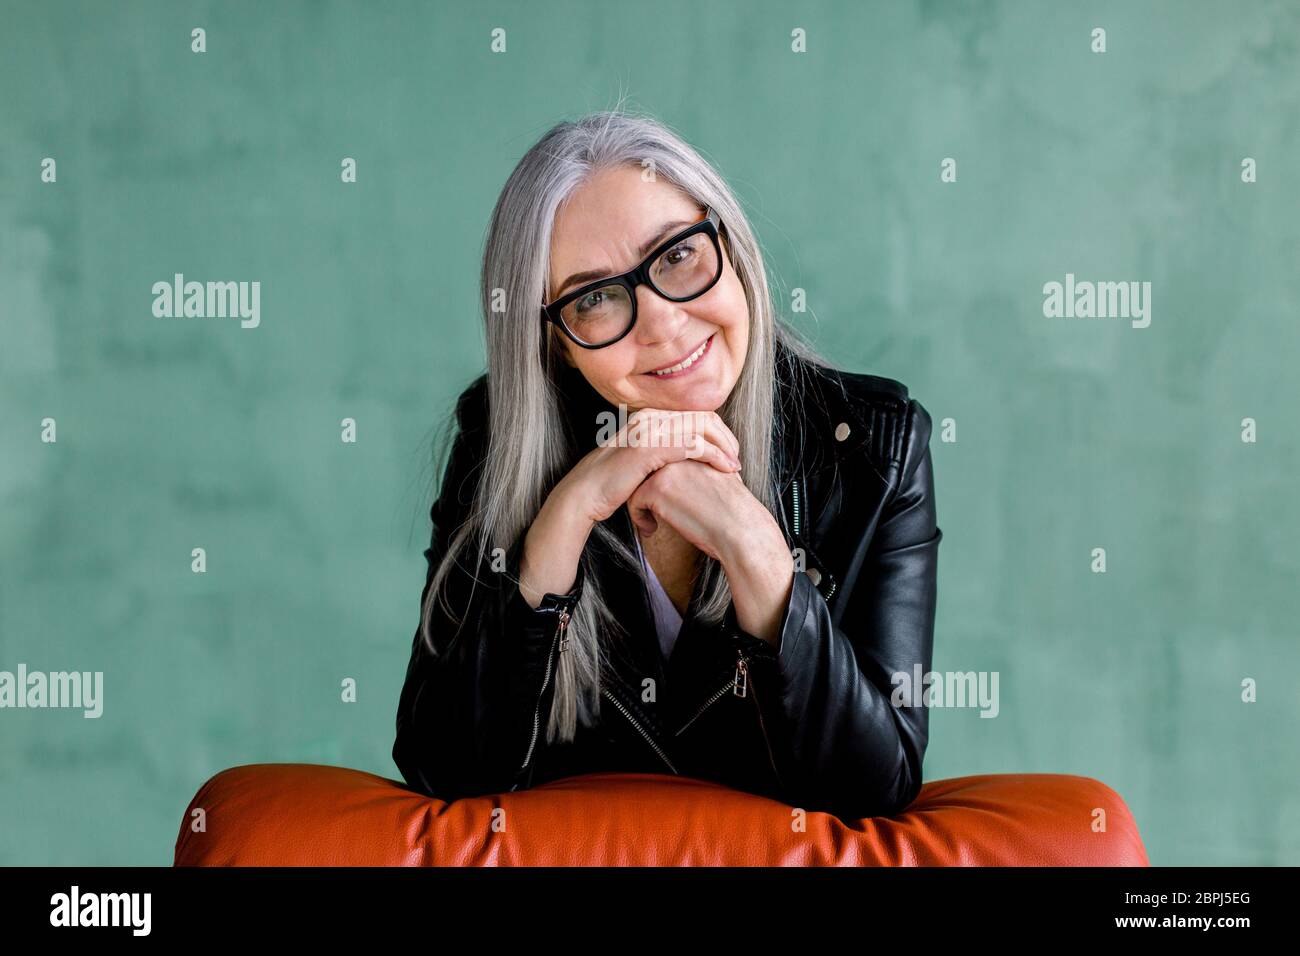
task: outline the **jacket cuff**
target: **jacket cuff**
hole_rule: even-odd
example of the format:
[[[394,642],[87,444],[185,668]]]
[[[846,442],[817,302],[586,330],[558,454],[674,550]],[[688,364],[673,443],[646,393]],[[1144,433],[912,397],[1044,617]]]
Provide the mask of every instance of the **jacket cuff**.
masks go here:
[[[813,607],[813,601],[822,599],[820,593],[810,577],[804,572],[796,572],[794,576],[790,599],[782,626],[780,643],[777,656],[779,667],[784,671],[790,671],[803,651],[804,636],[809,629],[808,620]]]
[[[762,660],[775,661],[784,666],[789,660],[803,628],[803,622],[807,615],[808,594],[806,588],[801,588],[801,584],[812,587],[812,581],[804,573],[794,573],[792,586],[783,614],[776,646],[743,630],[738,623],[734,601],[729,603],[725,617],[726,630],[749,657]]]
[[[517,644],[521,655],[524,671],[530,678],[539,677],[546,671],[552,646],[551,638],[562,611],[571,613],[581,597],[585,580],[585,571],[582,561],[578,563],[574,585],[566,594],[548,592],[543,595],[538,607],[532,607],[523,596],[519,586],[523,539],[522,535],[508,553],[505,573],[501,575],[507,593],[505,609],[506,635],[511,642]]]

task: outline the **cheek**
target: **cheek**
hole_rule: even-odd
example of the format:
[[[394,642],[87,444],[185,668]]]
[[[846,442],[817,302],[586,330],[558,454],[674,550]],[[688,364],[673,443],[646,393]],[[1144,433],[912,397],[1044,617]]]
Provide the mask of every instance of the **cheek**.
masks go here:
[[[722,329],[734,365],[743,365],[748,345],[748,331],[749,319],[748,304],[743,287],[736,275],[729,270],[719,281],[718,291],[723,293],[708,319]]]
[[[717,290],[720,294],[714,307],[712,321],[721,326],[732,329],[743,330],[748,323],[748,305],[743,286],[735,273],[729,267],[719,281]]]
[[[584,350],[574,346],[574,361],[578,368],[591,386],[613,404],[628,400],[622,394],[625,390],[623,385],[635,370],[636,352],[630,335],[623,341],[613,346],[597,350]]]

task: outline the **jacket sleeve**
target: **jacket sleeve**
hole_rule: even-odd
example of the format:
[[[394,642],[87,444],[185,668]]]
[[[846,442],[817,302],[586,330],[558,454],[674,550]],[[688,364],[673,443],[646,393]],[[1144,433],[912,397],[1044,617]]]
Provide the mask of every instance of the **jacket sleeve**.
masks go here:
[[[450,604],[463,619],[460,628],[439,601],[431,608],[430,635],[437,654],[433,654],[417,625],[397,712],[393,759],[409,787],[446,801],[530,787],[539,752],[545,747],[545,727],[553,695],[561,628],[582,593],[583,571],[580,564],[574,588],[566,595],[546,594],[538,609],[527,604],[518,587],[523,534],[494,562],[490,547],[475,571],[477,547],[464,551],[452,571],[447,594]],[[458,430],[437,498],[431,507],[432,537],[424,554],[427,566],[421,609],[452,535],[469,514],[486,450],[486,391],[481,378],[477,392],[473,386],[460,399],[457,410]]]
[[[827,602],[807,574],[796,573],[777,648],[743,632],[737,636],[755,653],[774,691],[760,706],[771,711],[775,754],[789,803],[851,819],[899,813],[914,801],[922,785],[922,764],[928,741],[928,709],[920,704],[923,687],[917,687],[917,706],[895,706],[896,674],[907,673],[909,681],[931,670],[936,594],[937,551],[943,532],[937,527],[929,440],[932,420],[914,398],[905,409],[906,440],[897,485],[885,505],[852,590],[839,596],[845,605],[838,625],[833,622]]]

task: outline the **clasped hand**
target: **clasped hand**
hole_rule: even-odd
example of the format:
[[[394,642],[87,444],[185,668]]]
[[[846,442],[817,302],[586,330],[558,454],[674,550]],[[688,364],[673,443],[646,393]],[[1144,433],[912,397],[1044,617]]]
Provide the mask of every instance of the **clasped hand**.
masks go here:
[[[634,523],[648,537],[662,520],[703,553],[721,562],[729,580],[739,623],[755,635],[774,642],[791,585],[792,559],[782,532],[772,514],[752,493],[740,476],[739,441],[714,412],[680,412],[647,408],[638,410],[609,442],[592,451],[565,477],[583,486],[592,522],[606,519],[625,502]]]

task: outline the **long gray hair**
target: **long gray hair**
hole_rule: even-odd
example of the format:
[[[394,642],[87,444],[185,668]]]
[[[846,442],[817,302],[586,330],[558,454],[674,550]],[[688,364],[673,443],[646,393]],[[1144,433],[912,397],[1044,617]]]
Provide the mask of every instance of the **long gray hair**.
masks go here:
[[[759,245],[736,198],[716,170],[678,135],[656,119],[617,108],[555,125],[522,157],[503,188],[492,215],[483,256],[480,295],[486,330],[489,406],[488,441],[470,516],[452,535],[422,607],[422,638],[433,651],[430,621],[435,598],[455,617],[442,591],[463,550],[477,544],[477,560],[462,560],[462,566],[483,568],[485,554],[498,547],[506,551],[526,533],[554,484],[576,463],[577,449],[568,446],[556,382],[562,355],[554,328],[539,321],[539,309],[547,294],[551,237],[557,211],[569,195],[599,171],[624,165],[647,169],[719,213],[732,266],[744,288],[749,310],[748,358],[730,394],[717,412],[739,440],[743,479],[753,495],[779,519],[771,450],[779,418],[775,409],[777,342],[787,347],[797,376],[799,360],[828,364],[775,315]],[[577,722],[593,726],[599,715],[600,672],[608,663],[606,642],[616,641],[624,631],[610,612],[589,565],[590,547],[583,554],[584,588],[569,625],[570,650],[561,656],[546,740],[573,740]],[[721,622],[732,596],[720,563],[705,556],[696,614],[708,624]],[[592,531],[615,557],[640,572],[640,559],[600,522]]]

